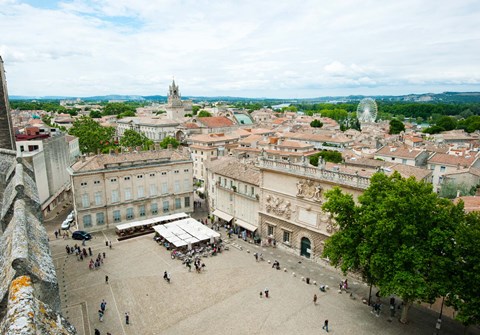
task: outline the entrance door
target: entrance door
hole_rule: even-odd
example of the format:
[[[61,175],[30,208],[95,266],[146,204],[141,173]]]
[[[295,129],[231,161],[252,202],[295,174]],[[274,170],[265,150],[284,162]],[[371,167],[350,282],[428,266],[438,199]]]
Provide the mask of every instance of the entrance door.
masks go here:
[[[306,258],[310,258],[311,252],[311,248],[310,250],[311,245],[310,241],[308,238],[304,237],[301,240],[301,256],[305,256]]]

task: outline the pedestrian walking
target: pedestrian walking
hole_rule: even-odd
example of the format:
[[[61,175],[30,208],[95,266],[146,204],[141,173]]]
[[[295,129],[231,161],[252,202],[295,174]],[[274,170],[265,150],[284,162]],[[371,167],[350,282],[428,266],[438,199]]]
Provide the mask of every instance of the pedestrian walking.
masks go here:
[[[314,305],[318,304],[317,303],[317,296],[318,295],[314,294],[313,299]]]
[[[109,248],[112,249],[112,243],[113,242],[109,241]]]
[[[326,330],[327,333],[328,331],[328,320],[327,318],[324,322],[324,326],[321,328]]]
[[[83,239],[82,242],[82,246],[83,246],[87,245],[84,243],[86,243],[86,239]]]
[[[269,292],[268,288],[265,288],[264,293],[265,293],[265,297],[268,298],[269,296]]]
[[[89,256],[92,256],[93,254],[91,248],[92,247],[88,247]]]
[[[129,325],[129,316],[128,312],[125,312],[125,319],[126,325]]]
[[[103,322],[104,312],[100,309],[98,312],[99,317],[99,321],[102,322]]]
[[[95,328],[94,333],[94,335],[101,335],[100,331],[99,330]]]
[[[58,231],[54,231],[56,232],[54,233],[57,240],[58,238]]]
[[[103,298],[102,301],[100,305],[100,308],[104,313],[106,309],[106,304],[107,304]]]
[[[103,254],[103,258],[106,258],[106,253],[105,252],[101,253]]]
[[[108,283],[109,278],[107,274],[105,277],[105,283],[108,284]]]

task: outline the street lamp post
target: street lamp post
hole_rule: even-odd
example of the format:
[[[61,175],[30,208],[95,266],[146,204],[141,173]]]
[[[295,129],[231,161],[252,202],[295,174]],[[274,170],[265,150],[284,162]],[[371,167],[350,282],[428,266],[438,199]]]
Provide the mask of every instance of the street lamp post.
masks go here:
[[[440,334],[441,325],[442,321],[443,309],[445,297],[442,297],[441,309],[440,310],[439,316],[437,320],[436,327],[436,333],[437,335]]]

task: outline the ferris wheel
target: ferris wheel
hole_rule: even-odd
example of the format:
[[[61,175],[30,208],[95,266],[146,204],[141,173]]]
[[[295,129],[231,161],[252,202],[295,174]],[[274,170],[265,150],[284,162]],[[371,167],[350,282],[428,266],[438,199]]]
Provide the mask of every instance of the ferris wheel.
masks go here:
[[[377,116],[378,110],[377,104],[376,103],[374,99],[370,98],[365,98],[360,101],[360,102],[357,107],[357,117],[360,122],[365,122],[370,123],[375,122]]]

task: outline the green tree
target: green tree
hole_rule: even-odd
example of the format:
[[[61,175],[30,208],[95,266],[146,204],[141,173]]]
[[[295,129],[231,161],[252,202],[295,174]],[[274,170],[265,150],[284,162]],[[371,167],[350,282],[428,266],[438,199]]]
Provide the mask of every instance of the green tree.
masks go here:
[[[320,128],[324,125],[323,124],[320,120],[316,119],[310,122],[310,126],[314,128]]]
[[[113,137],[115,133],[115,129],[112,127],[103,127],[91,118],[87,116],[83,116],[74,121],[72,128],[69,131],[70,134],[79,138],[79,145],[82,153],[96,153],[99,151],[104,152],[113,146]]]
[[[398,134],[404,131],[405,131],[405,125],[400,121],[396,119],[392,119],[389,124],[390,125],[389,134]]]
[[[395,294],[402,298],[404,305],[401,318],[401,322],[407,322],[409,307],[416,301],[432,302],[435,298],[446,294],[450,286],[449,279],[449,272],[453,266],[454,228],[455,222],[463,219],[463,208],[437,196],[432,190],[432,185],[422,182],[418,182],[412,177],[408,179],[403,178],[396,172],[389,176],[379,172],[372,177],[370,187],[358,198],[359,204],[353,209],[339,190],[326,193],[327,201],[322,207],[331,212],[335,218],[343,221],[339,227],[340,237],[328,239],[324,253],[336,259],[337,265],[346,262],[345,269],[361,269],[363,274],[380,289],[383,295]],[[347,203],[347,215],[333,209],[340,207],[342,203]]]
[[[133,148],[138,147],[142,147],[143,150],[148,150],[150,146],[154,145],[153,144],[153,141],[148,138],[143,134],[130,129],[126,129],[124,133],[120,140],[120,145],[123,147],[131,147]]]
[[[89,114],[90,117],[93,118],[100,118],[102,117],[102,113],[100,111],[96,110],[91,110]]]
[[[197,115],[197,114],[201,107],[197,105],[193,105],[192,108],[192,115]]]
[[[443,116],[437,120],[436,125],[437,126],[443,128],[447,131],[455,129],[457,125],[457,121],[455,118],[447,116]]]
[[[464,221],[460,222],[456,222],[456,231],[455,240],[456,246],[454,254],[456,267],[451,273],[454,284],[451,286],[452,290],[447,297],[447,304],[454,306],[458,313],[455,317],[466,326],[480,324],[480,287],[478,284],[480,281],[480,242],[480,213],[476,212],[472,212],[467,214]]]
[[[160,143],[161,148],[165,149],[167,148],[169,144],[171,144],[173,148],[177,148],[180,144],[181,143],[174,138],[172,137],[165,137]]]
[[[135,115],[136,109],[136,105],[132,104],[115,102],[113,103],[107,103],[105,106],[103,111],[103,115],[117,115],[128,112],[134,113],[132,114]]]
[[[212,115],[212,114],[205,110],[201,110],[199,111],[197,116],[200,117],[211,117]]]
[[[341,163],[343,160],[341,153],[336,151],[323,150],[309,157],[310,163],[311,164],[318,167],[318,163],[319,157],[321,157],[327,162],[337,163]]]
[[[457,193],[459,192],[461,197],[462,196],[474,195],[476,191],[476,186],[470,186],[465,183],[456,183],[453,181],[447,181],[443,183],[442,184],[439,192],[439,196],[445,198],[449,199],[453,199],[457,197]]]

